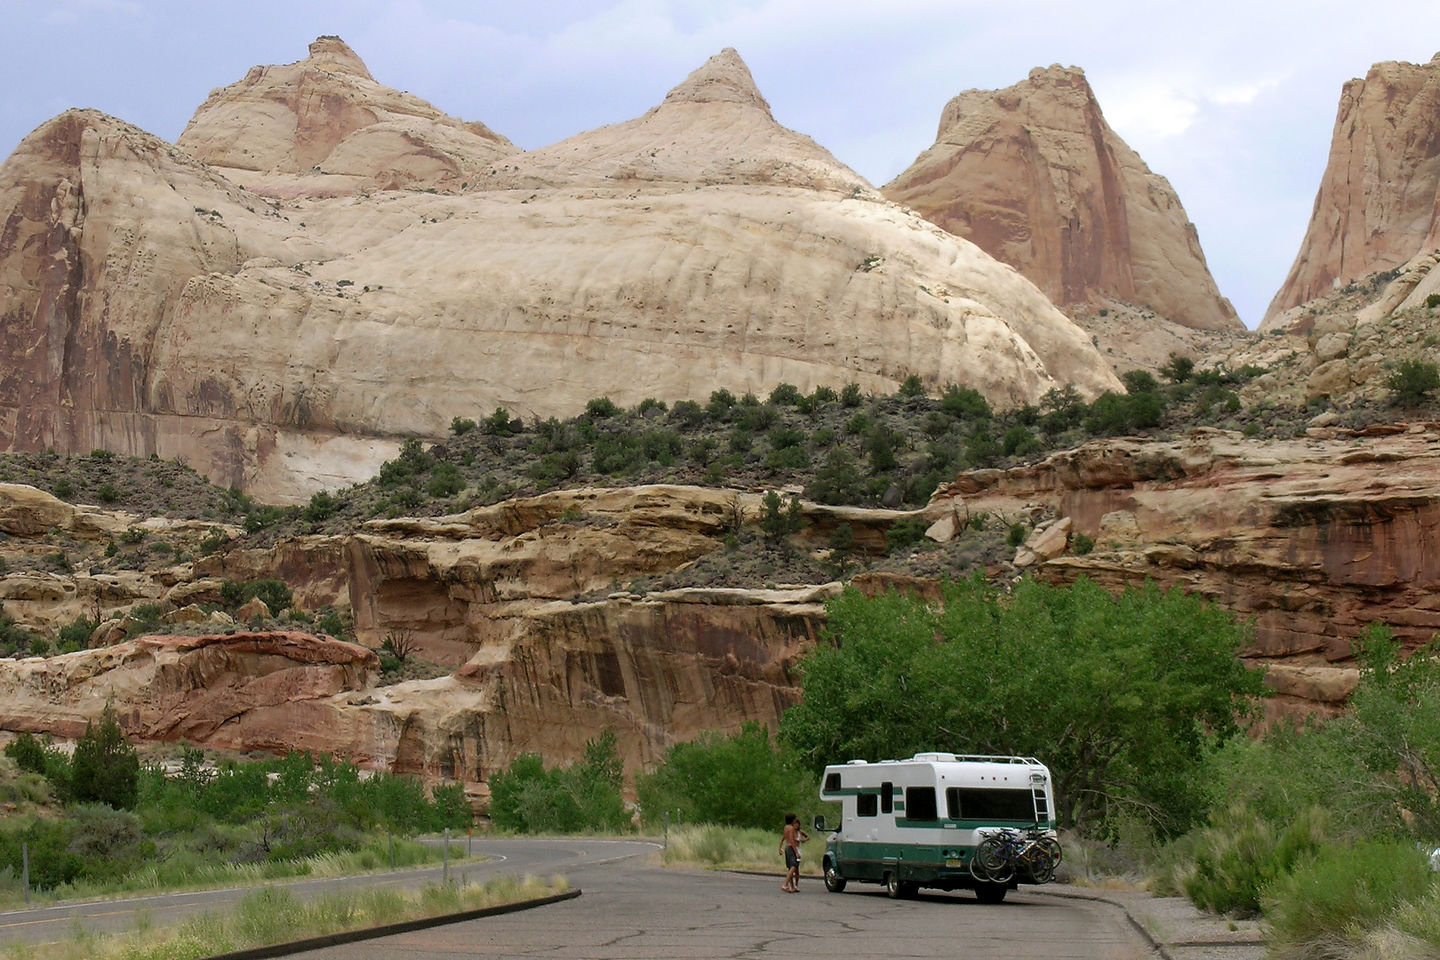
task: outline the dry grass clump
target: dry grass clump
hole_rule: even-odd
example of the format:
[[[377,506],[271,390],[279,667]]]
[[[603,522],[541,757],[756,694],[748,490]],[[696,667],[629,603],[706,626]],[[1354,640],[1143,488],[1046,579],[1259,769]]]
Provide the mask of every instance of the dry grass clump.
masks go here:
[[[472,885],[428,885],[414,892],[375,889],[327,895],[308,902],[299,899],[282,887],[265,887],[250,892],[228,913],[206,913],[173,927],[155,927],[149,917],[141,914],[132,933],[103,937],[78,929],[67,940],[39,945],[17,944],[7,948],[5,956],[14,960],[186,960],[346,931],[508,904],[561,894],[570,888],[564,877],[541,878],[507,876]]]

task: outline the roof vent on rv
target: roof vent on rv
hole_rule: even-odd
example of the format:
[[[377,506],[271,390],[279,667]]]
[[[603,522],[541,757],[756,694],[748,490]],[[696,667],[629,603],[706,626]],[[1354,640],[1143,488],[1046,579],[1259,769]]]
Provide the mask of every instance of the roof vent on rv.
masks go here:
[[[952,753],[934,752],[916,753],[912,759],[916,761],[941,762],[956,762],[956,756]]]
[[[867,763],[867,761],[860,759],[853,759],[848,761],[847,760],[847,765],[862,765]]]

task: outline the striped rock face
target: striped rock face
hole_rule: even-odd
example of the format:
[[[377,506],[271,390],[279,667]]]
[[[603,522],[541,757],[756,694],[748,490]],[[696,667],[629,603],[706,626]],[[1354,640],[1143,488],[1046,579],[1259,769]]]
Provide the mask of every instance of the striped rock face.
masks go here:
[[[1027,79],[1002,90],[966,90],[944,107],[935,143],[883,190],[884,194],[1021,271],[1059,306],[1089,312],[1122,304],[1144,307],[1152,327],[1157,317],[1187,329],[1240,332],[1244,329],[1229,301],[1221,296],[1210,273],[1195,230],[1167,179],[1151,171],[1109,126],[1082,70],[1055,65],[1032,70]]]
[[[1328,160],[1304,240],[1287,277],[1269,307],[1260,329],[1293,328],[1304,330],[1308,319],[1297,307],[1371,274],[1400,268],[1417,257],[1440,249],[1440,56],[1426,63],[1383,62],[1373,65],[1364,78],[1351,79],[1342,89]]]

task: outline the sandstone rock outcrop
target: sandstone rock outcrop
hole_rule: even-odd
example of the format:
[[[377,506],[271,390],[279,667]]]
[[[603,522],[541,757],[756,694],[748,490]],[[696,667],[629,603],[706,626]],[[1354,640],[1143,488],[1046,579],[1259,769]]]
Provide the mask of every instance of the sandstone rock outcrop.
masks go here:
[[[1206,330],[1244,331],[1232,305],[1220,294],[1206,264],[1196,231],[1167,180],[1151,171],[1106,122],[1082,69],[1056,65],[1032,70],[1027,79],[1000,91],[970,90],[957,95],[944,107],[935,143],[883,189],[884,194],[1018,269],[1063,307],[1107,307],[1112,300],[1147,307],[1181,326]]]
[[[523,751],[539,751],[554,762],[578,757],[587,739],[612,729],[631,768],[657,759],[672,743],[755,719],[775,728],[782,710],[798,696],[793,664],[817,639],[824,601],[840,589],[838,583],[753,589],[711,587],[631,592],[631,583],[676,570],[709,552],[724,550],[724,536],[759,514],[760,496],[690,487],[563,490],[442,518],[373,521],[351,539],[304,537],[274,546],[267,566],[258,549],[205,558],[202,570],[243,580],[282,572],[300,598],[334,603],[334,584],[343,584],[363,647],[270,634],[126,639],[124,618],[100,625],[91,650],[48,660],[0,661],[0,729],[46,730],[71,737],[113,696],[126,729],[143,739],[178,739],[215,748],[338,752],[370,766],[468,781],[481,797],[485,778]],[[419,655],[452,668],[448,678],[376,686],[372,649],[390,635],[404,635]],[[821,541],[837,516],[856,526],[858,539],[883,540],[883,529],[903,512],[810,506]],[[177,605],[214,590],[218,580],[198,572],[191,588],[179,583],[165,596]]]
[[[1411,645],[1429,640],[1440,627],[1440,556],[1432,547],[1440,527],[1440,425],[1426,423],[1359,433],[1320,427],[1293,441],[1252,441],[1230,432],[1201,430],[1182,440],[1165,442],[1118,439],[1095,441],[1030,467],[968,473],[936,493],[935,503],[1008,516],[1039,510],[1072,520],[1074,533],[1093,538],[1094,550],[1086,555],[1063,554],[1039,563],[1039,577],[1061,582],[1084,576],[1113,588],[1149,580],[1198,592],[1255,623],[1255,639],[1245,656],[1271,665],[1278,709],[1338,703],[1354,684],[1350,644],[1370,622],[1384,621]]]
[[[1418,256],[1440,249],[1440,56],[1426,63],[1384,62],[1373,65],[1364,78],[1351,79],[1342,89],[1329,156],[1305,238],[1287,277],[1268,308],[1262,330],[1304,324],[1305,316],[1292,309],[1371,273],[1399,268]]]
[[[479,122],[468,123],[447,115],[418,97],[377,84],[360,58],[339,37],[322,36],[310,45],[308,58],[293,64],[253,67],[241,81],[214,91],[197,111],[175,144],[187,154],[213,167],[230,180],[270,196],[333,195],[378,189],[457,189],[488,171],[496,161],[520,149]]]
[[[98,649],[9,663],[0,672],[0,728],[15,731],[37,731],[74,739],[112,702],[127,733],[142,740],[187,742],[240,749],[282,748],[295,740],[298,722],[320,750],[328,727],[334,726],[332,699],[339,693],[367,688],[374,680],[379,660],[372,651],[354,644],[297,633],[238,633],[215,636],[146,636]]]
[[[934,389],[962,381],[1003,405],[1033,402],[1055,385],[1074,384],[1087,396],[1120,386],[1087,337],[1018,273],[879,196],[813,142],[778,125],[733,51],[714,57],[645,117],[500,161],[461,193],[396,191],[354,196],[358,174],[329,172],[343,153],[369,178],[424,183],[411,161],[457,130],[450,119],[373,82],[348,48],[324,39],[306,62],[256,72],[207,101],[181,142],[226,167],[207,167],[182,150],[95,111],[69,111],[28,136],[0,171],[0,449],[93,449],[185,459],[218,483],[286,502],[372,475],[406,435],[442,436],[455,416],[474,417],[501,405],[524,416],[568,415],[601,394],[628,405],[647,397],[704,397],[717,387],[765,392],[782,380],[806,389],[849,382],[887,393],[913,373]],[[386,152],[391,123],[425,128],[415,154]],[[252,115],[263,137],[227,140],[225,132]],[[459,160],[438,174],[444,184],[473,171]],[[304,165],[326,150],[320,172]],[[334,191],[308,181],[335,178]]]

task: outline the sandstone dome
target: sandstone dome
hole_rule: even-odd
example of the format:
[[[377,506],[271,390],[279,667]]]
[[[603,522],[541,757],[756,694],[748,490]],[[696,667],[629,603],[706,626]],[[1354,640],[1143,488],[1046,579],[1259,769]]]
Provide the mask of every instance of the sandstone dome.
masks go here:
[[[1071,384],[1087,396],[1122,388],[1088,337],[1017,271],[879,195],[814,142],[777,124],[739,57],[728,49],[704,65],[643,116],[522,154],[380,84],[340,41],[323,37],[298,65],[254,68],[243,81],[212,94],[175,146],[100,113],[73,110],[35,130],[0,168],[0,288],[7,291],[0,323],[0,447],[180,456],[215,480],[269,499],[293,501],[371,475],[406,436],[443,437],[452,418],[484,416],[500,405],[528,417],[574,414],[596,395],[630,405],[646,397],[703,398],[716,388],[764,393],[783,380],[806,390],[851,382],[886,393],[914,374],[935,392],[952,382],[974,387],[999,405],[1035,403],[1050,388]],[[397,143],[382,129],[390,122],[416,124],[420,142],[490,149],[483,176],[453,184],[484,154],[456,152],[433,181],[400,173],[418,154],[350,145]],[[364,158],[371,166],[336,167],[336,155]],[[305,85],[330,92],[316,98],[292,93]]]

